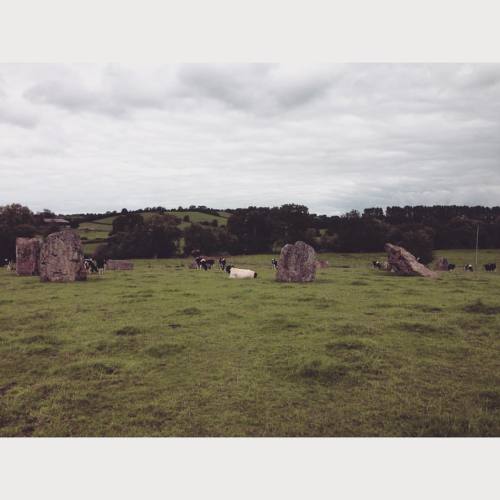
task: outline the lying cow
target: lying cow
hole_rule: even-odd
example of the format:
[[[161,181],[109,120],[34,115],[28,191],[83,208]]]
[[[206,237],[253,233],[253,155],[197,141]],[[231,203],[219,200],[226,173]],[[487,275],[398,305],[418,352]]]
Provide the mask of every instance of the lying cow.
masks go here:
[[[250,278],[255,278],[257,277],[257,273],[251,270],[245,269],[236,268],[233,266],[230,265],[226,266],[226,272],[229,274],[229,278],[241,279]]]
[[[464,267],[464,271],[468,271],[473,272],[473,266],[470,264],[466,264]]]
[[[448,266],[448,271],[452,271],[455,270],[456,266],[455,264],[449,263]]]
[[[492,272],[496,270],[496,263],[488,263],[490,264],[485,264],[484,267],[485,271],[487,271]]]

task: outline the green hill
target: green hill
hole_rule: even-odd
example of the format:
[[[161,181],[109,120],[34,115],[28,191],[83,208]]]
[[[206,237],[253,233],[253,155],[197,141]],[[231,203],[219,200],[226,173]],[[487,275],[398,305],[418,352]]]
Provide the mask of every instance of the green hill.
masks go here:
[[[112,229],[113,222],[117,215],[113,216],[108,216],[85,222],[80,224],[77,230],[82,240],[85,254],[90,254],[95,250],[98,245],[106,241]],[[222,212],[217,216],[196,211],[176,212],[178,211],[166,211],[161,214],[172,215],[182,220],[178,227],[183,230],[195,223],[199,224],[206,223],[210,224],[217,219],[217,226],[226,226],[230,213]],[[157,212],[139,212],[146,219],[160,213]],[[183,221],[186,216],[190,217],[188,221]]]

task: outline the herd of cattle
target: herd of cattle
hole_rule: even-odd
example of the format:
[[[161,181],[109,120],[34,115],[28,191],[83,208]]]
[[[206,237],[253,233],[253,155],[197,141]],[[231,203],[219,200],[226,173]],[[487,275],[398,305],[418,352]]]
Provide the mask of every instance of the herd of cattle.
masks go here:
[[[228,273],[230,278],[256,278],[257,274],[254,270],[237,268],[235,266],[228,264],[225,257],[218,258],[218,266],[220,270]],[[102,275],[106,267],[106,261],[101,259],[85,258],[84,265],[87,272]],[[208,271],[215,265],[215,259],[201,256],[197,256],[194,260],[194,264],[197,269]],[[9,259],[0,260],[0,267],[6,267],[10,271],[16,271],[15,262]],[[372,260],[372,267],[381,270],[386,268],[387,263],[381,262],[377,260]],[[485,271],[490,272],[496,271],[496,263],[488,263],[483,266]],[[278,269],[278,261],[274,257],[271,261],[272,270]],[[472,264],[467,264],[463,267],[464,271],[473,272],[474,270]],[[448,271],[455,271],[456,265],[452,263],[448,263],[447,268]]]
[[[490,272],[496,271],[496,263],[488,263],[483,266],[485,271]],[[372,263],[373,268],[376,268],[382,270],[386,264],[375,259]],[[472,264],[466,264],[463,269],[466,271],[473,272],[474,270]],[[453,271],[457,268],[455,264],[449,263],[447,266],[447,271]],[[417,262],[421,260],[417,258]]]
[[[237,268],[227,263],[225,257],[220,257],[218,260],[219,269],[228,273],[230,278],[240,279],[249,278],[257,278],[257,273],[253,270]],[[215,259],[211,258],[207,258],[202,256],[197,256],[194,260],[198,270],[204,269],[203,270],[207,271],[213,267],[215,263]]]

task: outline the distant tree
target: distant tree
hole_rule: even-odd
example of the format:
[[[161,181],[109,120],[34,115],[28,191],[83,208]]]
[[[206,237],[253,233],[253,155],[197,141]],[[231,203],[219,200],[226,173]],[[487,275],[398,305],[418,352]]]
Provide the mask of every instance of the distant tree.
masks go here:
[[[112,226],[112,230],[110,234],[113,235],[122,232],[130,232],[139,227],[144,225],[144,217],[138,214],[131,213],[125,212],[127,213],[117,216],[113,221]]]
[[[12,204],[0,207],[0,259],[15,259],[15,241],[17,237],[33,237],[36,233],[36,222],[35,217],[29,208],[18,204]]]
[[[188,255],[192,253],[193,250],[199,250],[203,254],[211,254],[217,251],[220,245],[220,241],[214,231],[199,224],[193,224],[184,230],[184,253]]]
[[[139,258],[162,257],[170,257],[177,253],[181,232],[176,224],[176,218],[169,215],[154,215],[150,217],[145,221],[143,217],[137,214],[129,214],[128,215],[120,216],[115,219],[113,223],[113,230],[111,234],[106,248],[100,249],[101,254],[110,256],[114,258]]]

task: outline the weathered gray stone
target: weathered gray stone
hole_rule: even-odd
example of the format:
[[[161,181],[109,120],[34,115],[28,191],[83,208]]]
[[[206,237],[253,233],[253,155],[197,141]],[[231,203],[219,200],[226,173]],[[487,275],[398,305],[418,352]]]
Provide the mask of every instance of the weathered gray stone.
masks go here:
[[[439,258],[435,265],[435,270],[438,271],[448,271],[449,262],[448,261],[445,257],[440,257],[442,258]]]
[[[78,234],[72,230],[65,230],[48,235],[41,248],[39,265],[40,277],[41,281],[62,282],[81,281],[86,279],[87,275],[84,264],[84,256],[80,238]]]
[[[316,266],[315,251],[311,246],[301,241],[299,241],[294,244],[288,244],[283,247],[280,254],[276,276],[276,280],[280,282],[309,282],[314,281],[315,277]]]
[[[402,247],[388,243],[386,243],[385,248],[388,254],[388,261],[393,271],[401,275],[429,277],[434,278],[438,277],[438,274],[417,261],[413,255]]]
[[[131,262],[123,260],[111,260],[111,259],[107,261],[106,265],[106,269],[109,270],[133,270],[134,264]]]
[[[38,238],[20,238],[16,238],[16,273],[20,276],[35,276],[39,274],[39,258],[42,241]]]

